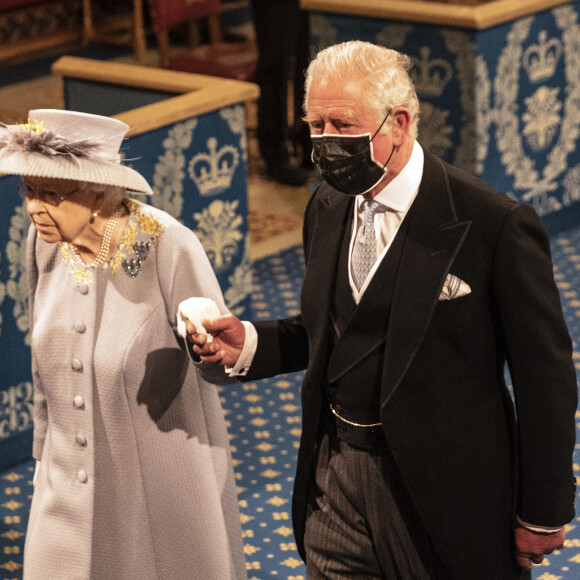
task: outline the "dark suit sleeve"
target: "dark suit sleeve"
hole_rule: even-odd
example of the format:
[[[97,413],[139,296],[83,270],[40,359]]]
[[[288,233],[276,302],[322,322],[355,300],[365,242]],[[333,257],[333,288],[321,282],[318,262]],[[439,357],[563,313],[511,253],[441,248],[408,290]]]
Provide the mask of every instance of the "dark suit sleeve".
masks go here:
[[[550,253],[549,240],[537,215],[530,206],[516,205],[506,218],[494,258],[492,281],[500,329],[499,336],[503,336],[515,398],[517,416],[518,486],[516,511],[523,521],[540,526],[560,526],[570,521],[574,515],[574,490],[572,460],[575,441],[575,413],[577,405],[577,387],[575,371],[572,360],[572,345],[563,316],[559,293],[555,283]]]
[[[308,338],[300,317],[299,316],[286,319],[253,323],[258,333],[258,347],[250,369],[244,380],[256,380],[285,373],[304,370],[308,363]]]

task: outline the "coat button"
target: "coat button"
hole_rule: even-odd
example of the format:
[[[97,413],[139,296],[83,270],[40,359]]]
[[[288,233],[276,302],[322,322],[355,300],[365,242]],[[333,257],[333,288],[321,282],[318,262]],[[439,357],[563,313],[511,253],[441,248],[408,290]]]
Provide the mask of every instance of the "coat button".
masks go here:
[[[82,434],[78,433],[75,438],[76,442],[80,447],[84,447],[87,445],[87,441],[86,437]]]
[[[87,283],[83,282],[83,283],[78,284],[78,290],[81,294],[86,295],[89,291],[89,287]]]
[[[83,483],[87,483],[88,479],[88,475],[86,471],[83,469],[82,469],[78,471],[77,476],[79,482],[85,484]]]
[[[74,406],[78,409],[82,409],[84,406],[84,400],[82,396],[78,395],[74,397],[73,402]]]
[[[82,362],[78,359],[73,359],[71,364],[72,368],[75,372],[82,372],[83,370],[83,366]]]
[[[81,321],[76,321],[73,327],[76,332],[81,334],[85,332],[86,330],[86,324]]]

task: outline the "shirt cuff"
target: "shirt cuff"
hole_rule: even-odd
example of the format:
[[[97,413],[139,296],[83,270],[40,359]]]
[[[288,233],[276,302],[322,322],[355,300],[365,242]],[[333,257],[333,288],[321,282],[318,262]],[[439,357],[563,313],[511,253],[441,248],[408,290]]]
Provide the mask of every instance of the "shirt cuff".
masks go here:
[[[245,329],[245,339],[243,348],[239,358],[234,366],[225,366],[225,371],[228,376],[232,377],[245,376],[249,370],[257,349],[258,337],[255,327],[249,321],[241,321]]]
[[[531,531],[541,533],[545,533],[549,534],[551,533],[555,533],[561,530],[565,526],[553,527],[549,527],[533,525],[523,521],[519,516],[516,516],[517,522],[522,526]]]

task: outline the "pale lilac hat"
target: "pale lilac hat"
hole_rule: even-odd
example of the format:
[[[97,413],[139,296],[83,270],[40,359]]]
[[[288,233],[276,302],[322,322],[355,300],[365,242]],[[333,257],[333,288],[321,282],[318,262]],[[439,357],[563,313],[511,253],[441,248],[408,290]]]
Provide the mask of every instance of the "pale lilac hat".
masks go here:
[[[109,117],[72,111],[53,109],[39,109],[29,111],[28,123],[0,127],[0,173],[18,175],[63,179],[123,187],[131,191],[149,194],[154,193],[143,176],[133,169],[121,163],[120,148],[129,126],[120,120]]]

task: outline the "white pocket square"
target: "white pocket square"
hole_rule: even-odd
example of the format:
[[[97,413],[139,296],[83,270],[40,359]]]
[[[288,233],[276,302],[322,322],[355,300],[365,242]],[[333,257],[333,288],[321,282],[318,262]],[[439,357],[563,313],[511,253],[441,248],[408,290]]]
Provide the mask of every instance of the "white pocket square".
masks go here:
[[[438,300],[449,300],[461,297],[470,293],[471,289],[469,285],[458,277],[451,274],[448,274],[439,296]]]

